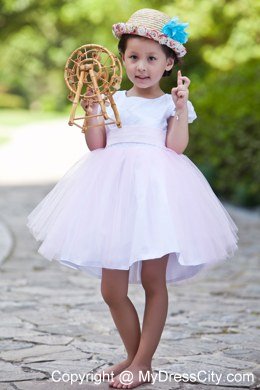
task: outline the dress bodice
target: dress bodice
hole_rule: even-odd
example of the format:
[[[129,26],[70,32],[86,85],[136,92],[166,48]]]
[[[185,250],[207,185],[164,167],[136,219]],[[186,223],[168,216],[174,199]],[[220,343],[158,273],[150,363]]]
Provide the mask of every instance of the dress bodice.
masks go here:
[[[113,97],[117,107],[122,125],[120,129],[114,124],[106,124],[112,121],[110,120],[105,120],[105,124],[107,139],[107,146],[114,144],[131,142],[138,143],[145,143],[161,147],[165,147],[165,142],[167,126],[167,121],[170,117],[175,115],[175,106],[170,93],[153,99],[133,96],[128,97],[125,90],[121,90],[116,92]],[[190,124],[197,117],[192,103],[188,100],[188,120]],[[115,120],[114,113],[111,107],[109,105],[106,110],[109,117]]]

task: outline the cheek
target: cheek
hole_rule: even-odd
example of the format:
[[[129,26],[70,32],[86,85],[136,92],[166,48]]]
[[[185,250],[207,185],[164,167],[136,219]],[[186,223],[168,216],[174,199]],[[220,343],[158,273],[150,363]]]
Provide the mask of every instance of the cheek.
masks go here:
[[[125,71],[128,76],[132,76],[131,75],[134,71],[131,65],[127,64],[125,64]]]
[[[125,66],[126,70],[131,71],[134,69],[134,64],[127,62],[126,61]]]
[[[161,69],[163,67],[163,63],[161,62],[154,62],[150,64],[150,68],[156,70]]]

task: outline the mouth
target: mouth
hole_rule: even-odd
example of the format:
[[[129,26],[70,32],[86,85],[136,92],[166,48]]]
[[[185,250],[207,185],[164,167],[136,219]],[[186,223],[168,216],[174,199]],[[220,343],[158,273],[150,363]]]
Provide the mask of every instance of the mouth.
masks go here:
[[[135,77],[142,80],[147,79],[150,77],[146,77],[136,76]]]

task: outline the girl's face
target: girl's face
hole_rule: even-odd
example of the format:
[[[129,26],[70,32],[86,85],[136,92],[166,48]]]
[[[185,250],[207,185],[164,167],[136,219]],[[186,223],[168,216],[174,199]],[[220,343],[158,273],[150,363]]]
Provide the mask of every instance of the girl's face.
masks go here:
[[[170,70],[174,64],[174,58],[167,58],[159,43],[148,38],[132,37],[127,40],[127,47],[122,57],[125,65],[127,75],[130,81],[138,88],[147,88],[157,86],[165,70]]]

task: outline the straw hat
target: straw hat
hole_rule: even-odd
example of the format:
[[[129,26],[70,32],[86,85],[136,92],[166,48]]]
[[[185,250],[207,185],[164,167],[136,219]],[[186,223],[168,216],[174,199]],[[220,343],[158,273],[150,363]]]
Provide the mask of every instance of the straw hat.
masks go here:
[[[123,34],[132,34],[142,36],[156,41],[169,47],[176,53],[177,57],[183,57],[187,52],[182,43],[186,43],[188,35],[184,30],[188,25],[188,23],[181,23],[178,21],[178,17],[171,18],[166,14],[160,11],[146,8],[136,11],[129,19],[126,23],[121,22],[112,25],[112,33],[116,38],[120,39]]]

